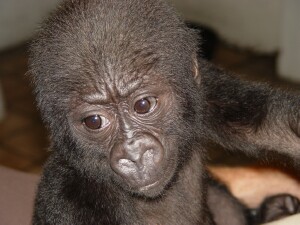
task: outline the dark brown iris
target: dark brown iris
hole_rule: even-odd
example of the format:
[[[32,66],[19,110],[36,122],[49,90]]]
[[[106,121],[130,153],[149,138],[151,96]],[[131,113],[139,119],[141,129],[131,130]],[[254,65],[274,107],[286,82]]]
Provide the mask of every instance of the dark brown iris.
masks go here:
[[[100,116],[98,115],[91,115],[93,116],[86,117],[83,121],[86,126],[87,127],[92,130],[96,130],[101,128],[102,124],[102,120]]]
[[[151,109],[151,104],[149,100],[145,98],[142,99],[137,101],[134,106],[134,110],[139,114],[143,114],[148,113]]]

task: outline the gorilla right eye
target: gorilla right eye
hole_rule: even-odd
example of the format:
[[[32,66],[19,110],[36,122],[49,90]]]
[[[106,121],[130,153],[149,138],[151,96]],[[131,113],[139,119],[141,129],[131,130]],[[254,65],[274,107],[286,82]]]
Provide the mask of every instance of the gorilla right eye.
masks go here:
[[[91,115],[93,116],[89,116],[83,119],[83,122],[86,127],[92,130],[96,130],[100,129],[104,127],[108,124],[108,120],[106,118],[99,115]]]

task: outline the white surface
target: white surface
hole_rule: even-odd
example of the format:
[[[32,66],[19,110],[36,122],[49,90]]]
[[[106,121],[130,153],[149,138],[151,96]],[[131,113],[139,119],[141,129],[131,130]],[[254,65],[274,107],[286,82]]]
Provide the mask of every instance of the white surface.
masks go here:
[[[299,225],[300,223],[300,214],[296,214],[298,215],[294,215],[278,221],[266,224],[263,225]]]

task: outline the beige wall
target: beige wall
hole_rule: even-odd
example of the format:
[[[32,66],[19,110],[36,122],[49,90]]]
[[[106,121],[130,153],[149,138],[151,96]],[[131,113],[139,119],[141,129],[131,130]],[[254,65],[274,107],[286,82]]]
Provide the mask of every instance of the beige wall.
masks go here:
[[[273,52],[279,49],[281,24],[282,4],[283,0],[183,0],[169,0],[182,14],[187,20],[195,21],[215,29],[222,38],[235,45],[263,52]]]
[[[169,0],[182,14],[188,20],[195,21],[214,29],[219,35],[229,43],[240,47],[264,53],[268,53],[279,52],[279,57],[277,63],[277,70],[280,75],[285,78],[292,81],[300,82],[300,1],[298,0],[206,0]]]
[[[0,0],[0,50],[4,49],[25,41],[32,36],[32,35],[37,28],[42,19],[47,15],[49,11],[53,9],[59,0]]]

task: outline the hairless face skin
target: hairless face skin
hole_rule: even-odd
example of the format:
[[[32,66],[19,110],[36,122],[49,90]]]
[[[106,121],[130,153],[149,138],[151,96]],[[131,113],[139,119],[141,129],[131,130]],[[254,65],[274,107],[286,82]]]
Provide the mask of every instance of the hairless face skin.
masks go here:
[[[299,158],[299,138],[298,117],[299,97],[264,85],[242,81],[197,57],[197,35],[183,23],[171,7],[161,0],[66,0],[44,24],[31,46],[30,69],[39,107],[44,121],[50,132],[52,153],[46,165],[37,193],[33,225],[97,224],[102,225],[140,225],[144,224],[179,225],[243,225],[249,224],[246,208],[229,194],[224,187],[213,180],[205,170],[206,144],[212,141],[220,144],[227,148],[244,151],[255,155],[260,149],[275,150]]]

